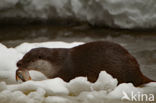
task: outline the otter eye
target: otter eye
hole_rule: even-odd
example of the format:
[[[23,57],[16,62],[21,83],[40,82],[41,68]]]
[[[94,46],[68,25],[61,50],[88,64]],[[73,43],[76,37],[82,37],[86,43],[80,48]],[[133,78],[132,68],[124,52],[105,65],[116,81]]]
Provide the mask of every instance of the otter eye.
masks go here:
[[[39,59],[41,59],[41,56],[38,56]]]

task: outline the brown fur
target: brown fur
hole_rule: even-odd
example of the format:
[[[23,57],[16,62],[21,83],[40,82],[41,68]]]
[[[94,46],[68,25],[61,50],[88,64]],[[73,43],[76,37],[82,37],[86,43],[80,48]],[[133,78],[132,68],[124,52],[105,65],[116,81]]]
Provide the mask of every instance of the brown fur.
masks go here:
[[[105,71],[110,74],[120,82],[118,83],[133,83],[136,87],[145,83],[151,82],[153,81],[149,79],[142,74],[140,70],[139,65],[136,60],[132,55],[128,53],[128,51],[119,45],[115,43],[104,41],[98,41],[96,42],[92,42],[88,43],[69,49],[63,49],[59,48],[57,49],[43,48],[39,48],[33,49],[24,56],[23,59],[18,62],[17,65],[20,68],[25,68],[30,69],[26,66],[32,61],[36,61],[34,60],[41,59],[46,60],[55,65],[55,68],[58,72],[55,74],[50,74],[52,75],[48,77],[50,78],[59,77],[68,82],[69,81],[74,78],[80,76],[87,76],[89,81],[94,82],[96,81],[100,72],[101,71]]]

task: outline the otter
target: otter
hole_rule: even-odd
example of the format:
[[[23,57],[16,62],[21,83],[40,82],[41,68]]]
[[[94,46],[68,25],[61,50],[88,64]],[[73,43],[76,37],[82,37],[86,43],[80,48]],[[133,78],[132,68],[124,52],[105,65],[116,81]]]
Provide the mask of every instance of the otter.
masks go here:
[[[62,78],[64,81],[68,82],[72,79],[79,76],[83,76],[87,77],[90,82],[94,82],[97,80],[98,76],[101,71],[105,71],[111,75],[118,80],[118,84],[123,83],[132,83],[136,86],[139,86],[146,83],[153,82],[155,82],[154,81],[148,78],[143,75],[135,58],[124,48],[118,44],[112,42],[106,41],[94,41],[96,42],[91,42],[87,43],[71,48],[67,49],[63,48],[46,48],[42,47],[33,49],[26,53],[22,59],[17,62],[17,66],[18,68],[16,72],[16,80],[21,79],[22,81],[26,81],[31,79],[29,75],[28,71],[33,70],[39,71],[49,78],[53,78],[58,77]]]

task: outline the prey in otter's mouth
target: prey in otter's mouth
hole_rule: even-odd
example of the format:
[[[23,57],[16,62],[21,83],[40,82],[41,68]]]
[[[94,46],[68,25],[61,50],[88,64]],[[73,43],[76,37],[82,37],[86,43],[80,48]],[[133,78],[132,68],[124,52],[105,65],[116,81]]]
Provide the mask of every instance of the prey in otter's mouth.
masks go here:
[[[18,69],[16,72],[16,81],[22,80],[24,82],[30,80],[31,80],[31,78],[29,72],[26,70],[22,70]]]

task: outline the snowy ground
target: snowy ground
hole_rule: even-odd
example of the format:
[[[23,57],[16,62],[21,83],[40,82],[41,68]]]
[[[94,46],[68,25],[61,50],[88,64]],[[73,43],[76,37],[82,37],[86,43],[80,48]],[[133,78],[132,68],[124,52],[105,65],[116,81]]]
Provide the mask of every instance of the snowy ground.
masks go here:
[[[151,28],[156,27],[156,22],[154,22],[156,19],[156,7],[155,5],[156,1],[154,0],[62,0],[32,0],[0,0],[0,18],[20,18],[18,17],[27,18],[47,20],[57,18],[65,19],[66,18],[71,19],[71,18],[78,21],[85,21],[91,23],[89,24],[98,25],[106,25],[111,27],[122,28]]]
[[[113,78],[108,74],[105,71],[101,72],[98,79],[95,83],[91,83],[87,81],[87,78],[83,77],[79,77],[72,80],[68,83],[64,82],[63,80],[59,78],[49,79],[45,80],[46,78],[44,75],[38,72],[32,71],[30,74],[33,80],[36,80],[34,81],[30,81],[23,83],[17,84],[15,80],[16,63],[19,59],[21,59],[24,54],[31,49],[37,47],[51,47],[56,48],[58,47],[69,48],[83,43],[74,42],[76,43],[53,42],[45,42],[43,43],[32,43],[34,44],[25,43],[20,45],[15,48],[8,48],[6,47],[2,44],[0,44],[0,99],[0,103],[130,103],[134,101],[137,101],[138,103],[142,103],[142,98],[147,103],[152,101],[156,102],[156,89],[156,83],[150,83],[145,85],[141,87],[135,87],[130,83],[124,83],[117,86],[117,79]],[[124,95],[126,99],[122,99]],[[36,81],[39,80],[41,81]]]

